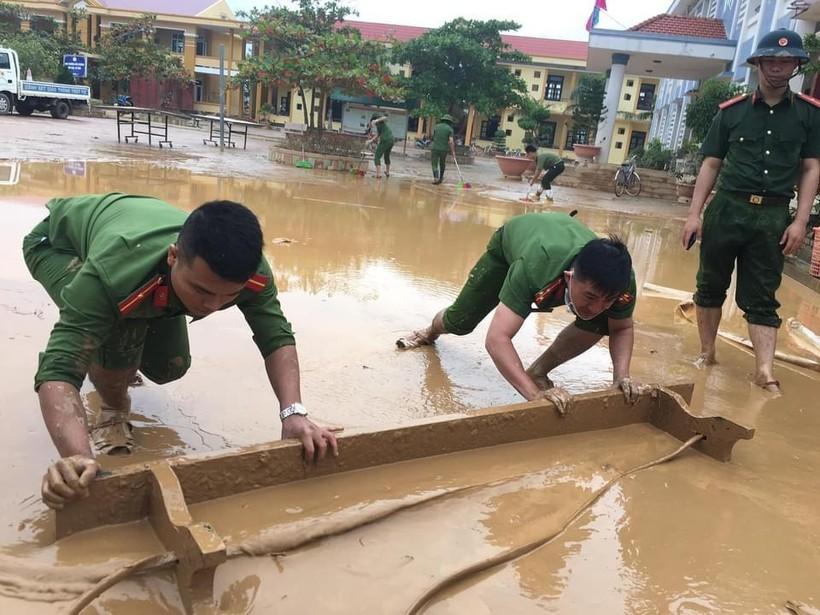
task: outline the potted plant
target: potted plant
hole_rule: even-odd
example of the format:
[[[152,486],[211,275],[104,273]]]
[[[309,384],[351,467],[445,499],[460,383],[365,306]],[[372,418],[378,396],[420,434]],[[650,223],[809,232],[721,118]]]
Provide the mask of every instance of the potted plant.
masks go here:
[[[572,94],[572,112],[573,124],[572,129],[574,134],[586,134],[585,143],[573,143],[573,150],[577,158],[587,164],[600,156],[601,147],[594,145],[598,125],[606,111],[603,106],[605,81],[604,75],[584,74],[580,79],[578,85]]]
[[[681,146],[676,153],[675,167],[676,189],[676,193],[679,198],[690,201],[693,195],[697,174],[703,159],[699,144],[691,140],[683,141]]]

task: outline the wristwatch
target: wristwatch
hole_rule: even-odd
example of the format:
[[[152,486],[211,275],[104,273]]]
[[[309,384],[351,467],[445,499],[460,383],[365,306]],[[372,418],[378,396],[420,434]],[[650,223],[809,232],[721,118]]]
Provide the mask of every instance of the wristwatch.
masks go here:
[[[293,415],[307,416],[308,413],[304,405],[298,402],[295,402],[280,410],[280,418],[283,422],[287,418]]]

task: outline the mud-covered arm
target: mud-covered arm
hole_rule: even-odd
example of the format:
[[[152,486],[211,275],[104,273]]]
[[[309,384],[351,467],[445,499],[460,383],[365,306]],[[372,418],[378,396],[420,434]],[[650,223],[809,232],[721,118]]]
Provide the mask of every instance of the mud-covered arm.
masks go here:
[[[530,401],[539,397],[541,393],[540,389],[526,372],[521,360],[513,344],[512,340],[523,324],[524,318],[501,302],[496,309],[487,334],[485,342],[486,349],[500,373],[524,398]]]
[[[632,316],[621,319],[610,318],[608,323],[609,333],[609,348],[613,366],[613,382],[617,384],[622,380],[630,377],[630,365],[633,351],[634,339],[634,324]]]

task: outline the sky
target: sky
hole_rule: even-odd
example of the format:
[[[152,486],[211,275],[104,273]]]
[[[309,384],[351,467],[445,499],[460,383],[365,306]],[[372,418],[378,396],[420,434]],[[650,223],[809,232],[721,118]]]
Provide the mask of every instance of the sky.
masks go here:
[[[358,11],[359,16],[350,18],[355,20],[435,28],[459,16],[480,20],[495,19],[517,21],[522,27],[513,34],[545,38],[586,41],[588,37],[585,27],[595,0],[519,0],[511,5],[499,0],[414,0],[410,2],[394,0],[346,0],[346,4]],[[669,8],[672,0],[607,0],[608,12],[602,12],[597,28],[626,29]],[[256,6],[261,8],[268,4],[284,4],[284,2],[268,2],[256,0],[227,0],[233,11],[248,10]]]

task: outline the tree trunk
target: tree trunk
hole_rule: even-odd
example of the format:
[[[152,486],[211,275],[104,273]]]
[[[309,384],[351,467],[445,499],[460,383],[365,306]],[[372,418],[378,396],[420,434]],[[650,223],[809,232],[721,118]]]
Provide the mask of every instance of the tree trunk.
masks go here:
[[[315,127],[315,114],[314,110],[315,102],[315,97],[316,91],[315,87],[312,87],[311,90],[310,109],[309,114],[310,112],[310,127],[313,128]]]
[[[318,90],[319,93],[320,107],[318,115],[318,127],[321,132],[324,128],[324,102],[325,98],[322,90]]]
[[[307,103],[305,93],[303,87],[299,84],[298,89],[299,95],[302,101],[305,127],[310,127],[307,108]]]

